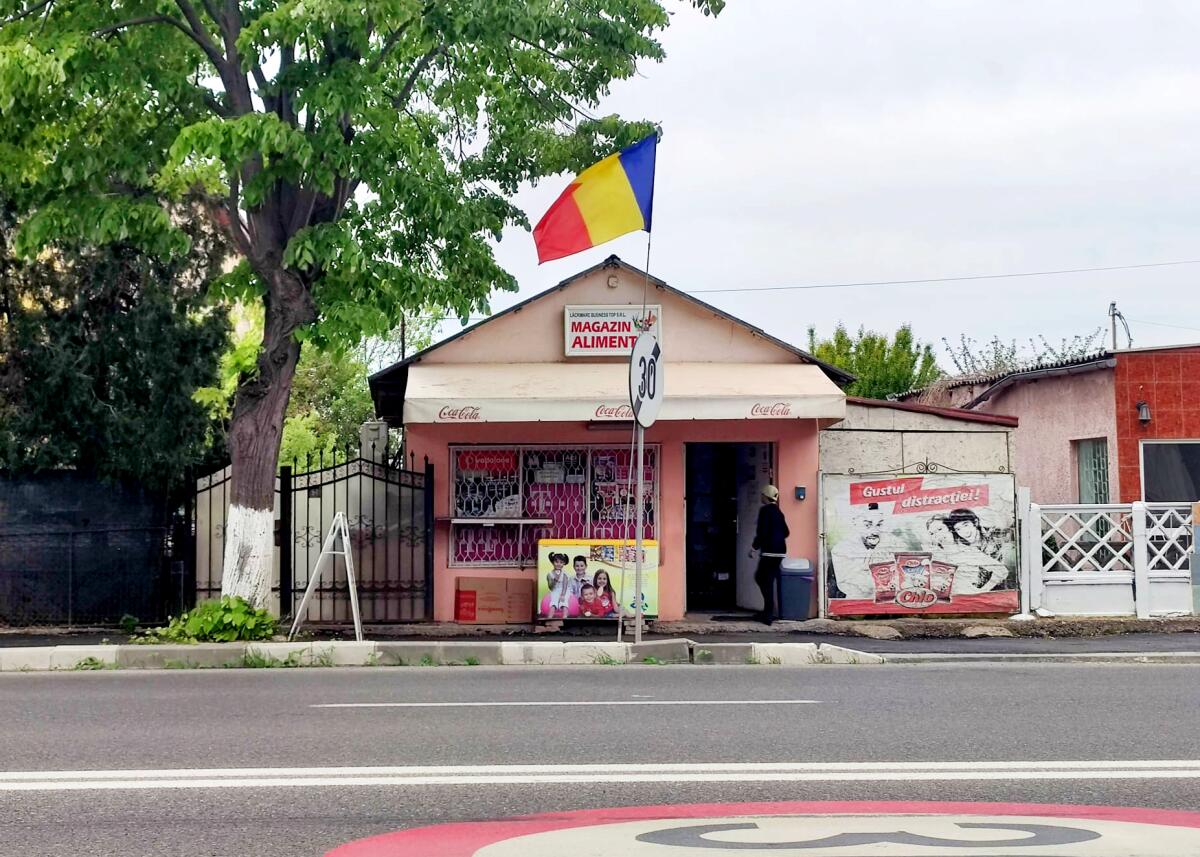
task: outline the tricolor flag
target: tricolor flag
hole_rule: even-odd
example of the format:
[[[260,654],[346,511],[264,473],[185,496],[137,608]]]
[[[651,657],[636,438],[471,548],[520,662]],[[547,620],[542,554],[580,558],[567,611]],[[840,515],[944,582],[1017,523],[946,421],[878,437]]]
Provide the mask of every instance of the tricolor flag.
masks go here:
[[[579,174],[552,205],[532,231],[540,263],[565,257],[601,244],[633,231],[651,229],[651,224],[657,135],[652,135],[600,161]]]

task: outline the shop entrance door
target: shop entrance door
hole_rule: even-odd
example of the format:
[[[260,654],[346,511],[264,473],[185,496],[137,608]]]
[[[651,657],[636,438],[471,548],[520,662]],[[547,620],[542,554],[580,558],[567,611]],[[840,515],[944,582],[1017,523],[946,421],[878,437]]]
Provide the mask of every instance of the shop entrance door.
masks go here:
[[[686,503],[687,521],[686,558],[687,606],[688,612],[717,612],[738,609],[757,610],[762,608],[761,596],[754,583],[755,561],[748,557],[756,524],[761,487],[771,481],[771,444],[719,443],[689,443],[686,449]]]

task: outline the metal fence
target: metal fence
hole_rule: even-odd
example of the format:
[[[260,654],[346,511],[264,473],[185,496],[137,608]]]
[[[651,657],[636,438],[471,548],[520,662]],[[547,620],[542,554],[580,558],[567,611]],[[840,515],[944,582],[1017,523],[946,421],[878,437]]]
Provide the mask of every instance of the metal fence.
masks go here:
[[[320,557],[322,546],[336,513],[343,512],[348,524],[363,622],[374,623],[423,621],[432,617],[432,466],[427,461],[423,470],[394,467],[385,451],[371,447],[328,456],[322,454],[279,469],[275,492],[276,545],[272,586],[272,608],[282,616],[290,616],[298,606]],[[194,590],[197,601],[219,597],[229,494],[229,467],[196,481],[191,518],[194,537]],[[306,611],[306,622],[338,624],[351,622],[349,591],[343,558],[333,557],[333,573],[324,571]]]

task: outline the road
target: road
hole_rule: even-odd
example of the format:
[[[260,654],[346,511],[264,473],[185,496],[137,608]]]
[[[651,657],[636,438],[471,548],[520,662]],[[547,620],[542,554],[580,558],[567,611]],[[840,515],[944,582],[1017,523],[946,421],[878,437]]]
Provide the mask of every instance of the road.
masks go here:
[[[869,667],[718,667],[442,668],[117,672],[0,675],[0,855],[47,855],[319,855],[350,840],[416,826],[526,814],[637,805],[763,801],[994,801],[1194,809],[1200,806],[1200,764],[1167,768],[1153,761],[1200,759],[1200,665],[949,664]]]

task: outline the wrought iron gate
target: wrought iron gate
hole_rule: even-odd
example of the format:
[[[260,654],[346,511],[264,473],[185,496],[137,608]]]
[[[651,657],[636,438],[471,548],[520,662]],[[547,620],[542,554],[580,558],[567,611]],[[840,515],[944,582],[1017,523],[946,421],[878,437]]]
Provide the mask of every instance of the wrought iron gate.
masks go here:
[[[348,522],[363,621],[370,623],[400,623],[429,620],[432,616],[432,502],[433,466],[426,460],[424,470],[396,468],[373,448],[364,457],[362,449],[329,459],[324,454],[280,469],[276,480],[274,577],[272,587],[273,608],[282,616],[292,616],[315,568],[335,513],[343,512]],[[225,528],[228,511],[230,467],[196,481],[192,518],[195,541],[194,589],[197,601],[220,597]],[[334,574],[325,571],[306,611],[308,623],[338,624],[351,622],[348,586],[343,558],[333,556]]]

